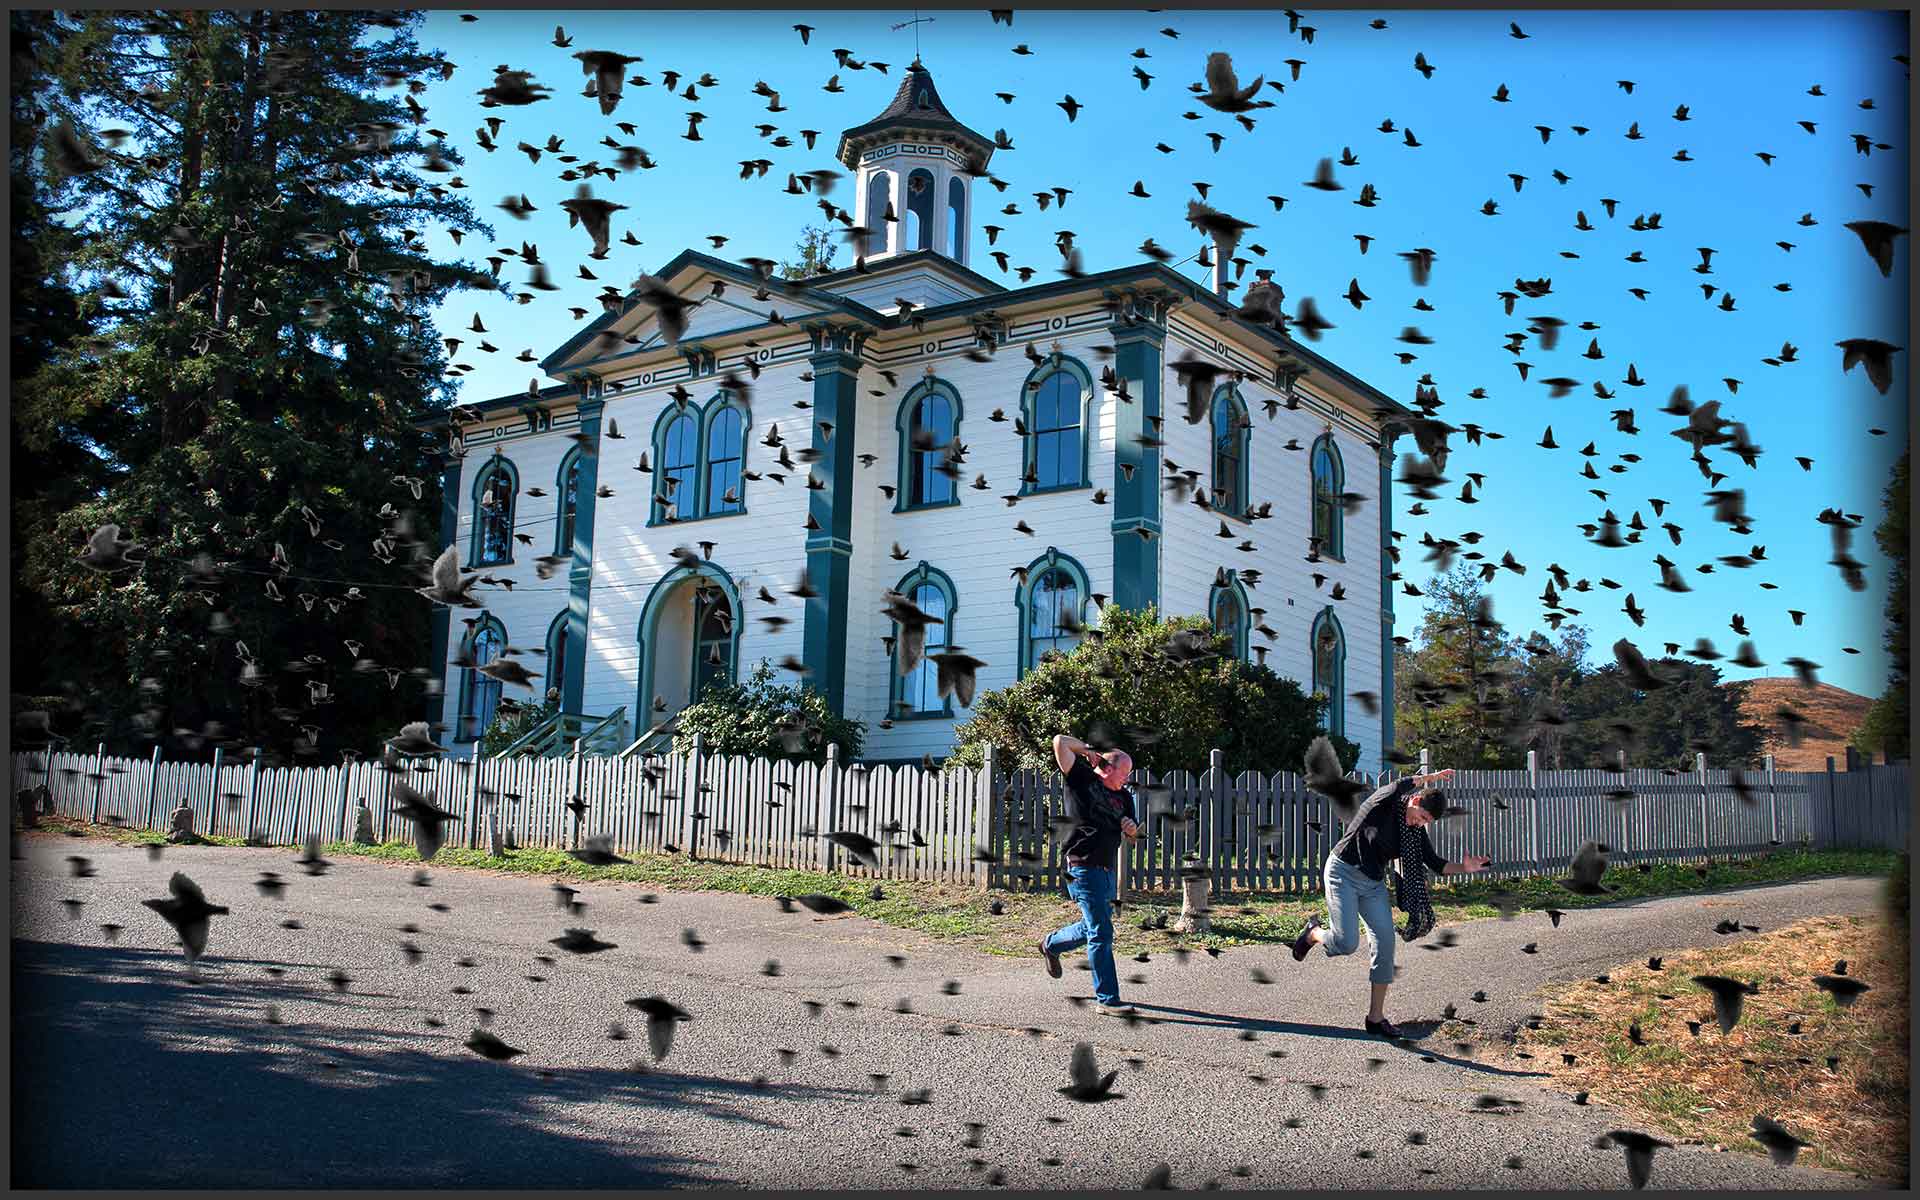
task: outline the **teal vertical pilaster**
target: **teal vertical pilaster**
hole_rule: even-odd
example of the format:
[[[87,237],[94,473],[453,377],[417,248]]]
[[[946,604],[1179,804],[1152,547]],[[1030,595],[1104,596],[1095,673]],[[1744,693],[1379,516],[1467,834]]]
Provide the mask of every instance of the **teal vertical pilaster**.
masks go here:
[[[855,462],[858,378],[865,332],[844,327],[811,328],[815,350],[809,360],[814,375],[813,408],[810,447],[820,455],[810,468],[824,486],[807,492],[812,523],[805,542],[808,577],[815,594],[805,601],[802,662],[808,669],[807,684],[823,696],[834,713],[844,712],[847,638],[850,598],[851,535]]]
[[[601,423],[604,401],[596,395],[580,402],[580,432],[593,439],[579,456],[579,476],[570,577],[566,646],[560,708],[563,713],[581,713],[588,645],[591,585],[594,567],[594,534]]]
[[[1381,771],[1392,769],[1385,758],[1395,739],[1393,610],[1392,493],[1393,442],[1398,430],[1390,429],[1383,432],[1379,455],[1379,497],[1377,502],[1380,514],[1381,634],[1382,674],[1381,709]]]
[[[436,604],[433,609],[431,639],[433,661],[440,676],[441,688],[429,698],[427,720],[436,725],[445,721],[446,681],[452,611],[448,606]],[[450,453],[442,472],[442,504],[438,550],[443,553],[452,544],[457,529],[460,491],[463,462],[462,456]]]
[[[1116,351],[1114,373],[1127,382],[1131,401],[1116,401],[1112,536],[1114,604],[1128,610],[1142,610],[1160,604],[1160,455],[1157,447],[1143,447],[1137,439],[1154,428],[1153,419],[1160,417],[1164,343],[1164,309],[1157,298],[1127,297],[1118,311],[1120,316],[1111,327]],[[1143,539],[1141,529],[1153,535]]]

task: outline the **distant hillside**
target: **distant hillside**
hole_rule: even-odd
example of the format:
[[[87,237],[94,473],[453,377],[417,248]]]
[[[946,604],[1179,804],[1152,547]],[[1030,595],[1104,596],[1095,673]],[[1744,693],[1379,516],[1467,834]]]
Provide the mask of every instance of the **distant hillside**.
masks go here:
[[[1741,710],[1743,721],[1767,728],[1766,749],[1773,752],[1778,770],[1811,771],[1824,770],[1826,757],[1834,757],[1836,769],[1845,769],[1845,746],[1873,703],[1872,699],[1822,682],[1809,691],[1793,677],[1774,677],[1749,680]],[[1772,714],[1784,705],[1805,716],[1799,746],[1788,745],[1781,722]]]

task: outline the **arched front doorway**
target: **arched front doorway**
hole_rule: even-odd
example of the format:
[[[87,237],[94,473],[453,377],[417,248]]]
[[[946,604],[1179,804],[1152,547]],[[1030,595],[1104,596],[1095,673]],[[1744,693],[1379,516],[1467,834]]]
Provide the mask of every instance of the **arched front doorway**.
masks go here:
[[[708,562],[695,567],[683,565],[666,574],[650,593],[639,623],[640,685],[638,699],[639,725],[645,729],[666,720],[695,699],[712,683],[732,683],[737,677],[741,606],[736,586],[725,570]]]

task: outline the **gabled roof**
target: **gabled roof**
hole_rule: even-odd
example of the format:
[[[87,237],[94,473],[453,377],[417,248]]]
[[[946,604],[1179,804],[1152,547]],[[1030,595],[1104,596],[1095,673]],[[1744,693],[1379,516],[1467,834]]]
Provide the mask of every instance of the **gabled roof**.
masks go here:
[[[843,268],[809,277],[805,281],[812,289],[853,282],[863,278],[896,273],[908,268],[929,266],[950,274],[985,293],[998,295],[1008,293],[1005,286],[975,271],[946,254],[929,249],[920,249],[892,255],[867,265],[864,270],[853,267]]]
[[[777,277],[764,280],[752,269],[693,250],[684,250],[659,271],[656,276],[671,286],[677,277],[690,270],[702,270],[725,278],[745,288],[756,289],[763,284],[773,293],[789,299],[819,303],[844,315],[884,327],[891,319],[858,302],[815,288],[812,281],[789,281]],[[619,312],[605,310],[553,352],[540,360],[540,368],[551,373],[581,346],[629,312],[634,302],[631,296],[623,299]]]
[[[1162,263],[1146,261],[1104,271],[1017,289],[1004,289],[983,276],[975,276],[982,285],[996,289],[982,296],[918,310],[915,319],[931,322],[999,308],[1137,284],[1159,284],[1233,322],[1237,328],[1252,333],[1316,373],[1336,380],[1371,405],[1377,417],[1389,425],[1418,413],[1278,330],[1241,321],[1236,316],[1237,306]],[[774,293],[791,300],[804,300],[882,331],[902,328],[908,323],[895,314],[885,314],[816,286],[821,281],[843,280],[854,273],[847,269],[800,283],[776,278],[764,281],[752,269],[688,249],[669,262],[657,275],[671,286],[675,278],[696,270],[718,275],[749,289],[765,284]],[[581,345],[632,309],[630,298],[618,314],[605,312],[540,362],[541,369],[550,373]],[[521,392],[465,405],[485,413],[576,393],[571,382],[541,389],[538,401]],[[446,413],[425,414],[419,421],[427,426],[445,423]],[[951,260],[941,258],[941,265],[966,271]],[[894,259],[870,269],[876,274]]]
[[[849,169],[857,167],[860,154],[869,146],[893,132],[917,131],[959,143],[961,147],[972,152],[974,170],[983,172],[995,148],[992,141],[963,124],[948,110],[939,96],[930,73],[917,57],[905,73],[893,100],[872,120],[843,132],[836,155]]]

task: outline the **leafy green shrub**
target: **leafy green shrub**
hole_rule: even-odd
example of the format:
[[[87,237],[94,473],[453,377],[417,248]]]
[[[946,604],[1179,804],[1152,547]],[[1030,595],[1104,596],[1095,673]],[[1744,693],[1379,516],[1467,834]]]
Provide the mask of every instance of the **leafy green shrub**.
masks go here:
[[[478,753],[483,757],[491,757],[505,750],[516,741],[556,715],[559,710],[558,700],[535,705],[527,702],[513,702],[510,708],[504,699],[497,708],[492,722],[481,736]]]
[[[677,751],[691,752],[695,733],[704,734],[706,753],[824,763],[830,743],[840,745],[843,763],[857,758],[864,743],[865,722],[833,713],[820,692],[793,684],[774,684],[772,666],[763,659],[743,682],[709,685],[700,700],[680,711],[673,745]],[[799,726],[801,745],[793,750],[781,731],[781,726]]]
[[[1069,654],[1044,656],[1024,678],[1007,688],[979,695],[971,719],[956,730],[956,750],[946,763],[958,767],[979,767],[987,744],[994,744],[1006,768],[1052,765],[1051,738],[1062,732],[1086,739],[1097,727],[1111,730],[1116,744],[1131,754],[1137,766],[1154,772],[1206,769],[1212,748],[1222,750],[1227,771],[1301,772],[1307,746],[1323,729],[1325,701],[1267,667],[1233,659],[1229,638],[1216,634],[1211,645],[1217,656],[1191,664],[1177,662],[1164,653],[1169,639],[1179,629],[1211,630],[1205,617],[1160,618],[1153,607],[1140,612],[1109,606],[1102,611],[1100,627]],[[1344,768],[1351,770],[1360,755],[1358,745],[1336,735],[1333,739]],[[1160,733],[1150,744],[1127,732],[1129,727]]]

